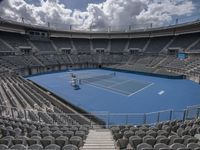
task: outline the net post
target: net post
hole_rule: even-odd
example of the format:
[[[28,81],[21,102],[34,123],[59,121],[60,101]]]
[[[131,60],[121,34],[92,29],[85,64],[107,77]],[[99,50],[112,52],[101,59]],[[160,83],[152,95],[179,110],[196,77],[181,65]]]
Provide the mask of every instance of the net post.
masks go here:
[[[107,128],[109,128],[110,124],[109,126],[110,119],[110,115],[108,111],[107,118]]]
[[[157,123],[161,122],[160,121],[160,112],[158,112],[157,115]]]
[[[198,107],[197,110],[196,119],[199,117],[200,113],[200,107]]]
[[[185,121],[187,117],[187,109],[184,109],[183,116],[183,121]]]
[[[144,115],[143,118],[144,116],[143,124],[146,124],[146,113],[144,113]]]
[[[126,126],[128,123],[128,114],[126,114]]]
[[[172,120],[173,112],[173,110],[170,110],[170,113],[169,120]]]

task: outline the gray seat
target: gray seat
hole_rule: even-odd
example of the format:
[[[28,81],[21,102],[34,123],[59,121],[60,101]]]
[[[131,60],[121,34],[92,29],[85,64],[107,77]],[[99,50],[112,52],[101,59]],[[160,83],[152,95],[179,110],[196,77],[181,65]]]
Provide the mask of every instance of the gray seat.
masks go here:
[[[130,130],[134,132],[134,133],[139,130],[139,128],[135,126],[131,126],[133,127],[130,127]]]
[[[156,139],[154,138],[147,138],[147,140],[146,138],[144,142],[152,146],[153,147],[156,143]]]
[[[164,148],[167,149],[169,148],[169,146],[163,143],[158,143],[154,145],[155,150],[159,150]]]
[[[170,145],[173,144],[175,139],[180,137],[177,135],[172,135],[168,137],[170,140]]]
[[[0,144],[0,150],[7,150],[8,148],[8,146],[3,144]]]
[[[43,146],[39,144],[34,144],[30,146],[29,145],[28,150],[43,150]]]
[[[52,136],[56,138],[62,135],[62,132],[58,130],[54,132],[53,131]]]
[[[43,131],[41,134],[42,137],[51,136],[52,132],[48,130],[47,131]]]
[[[170,145],[170,148],[174,149],[172,150],[177,150],[181,148],[185,148],[186,147],[182,144],[178,143],[173,143],[175,144]]]
[[[65,131],[63,134],[63,136],[66,136],[70,139],[73,135],[74,137],[74,132],[72,131]]]
[[[34,144],[38,144],[40,142],[41,138],[40,136],[35,136],[31,137],[31,138],[26,140],[26,141],[29,146]]]
[[[119,133],[120,129],[118,126],[114,126],[110,128],[111,132],[114,133]]]
[[[51,144],[47,146],[44,148],[47,150],[61,150],[60,146],[55,144]]]
[[[120,138],[122,139],[118,139],[117,142],[117,146],[121,149],[126,149],[129,141],[127,140],[129,139],[124,138],[126,139]]]
[[[196,143],[189,143],[187,146],[187,148],[190,148],[192,150],[200,150],[200,144]]]
[[[86,135],[85,131],[76,131],[75,134],[75,136],[80,136],[84,141],[86,139]]]
[[[53,143],[55,139],[55,138],[51,136],[47,136],[42,139],[40,141],[44,148],[45,147],[48,145],[53,144]]]
[[[143,130],[139,130],[135,132],[135,135],[137,135],[142,138],[146,135],[146,132],[142,131]]]
[[[20,136],[16,137],[16,138],[12,140],[12,142],[14,145],[19,144],[26,145],[26,142],[28,138],[25,136]]]
[[[78,147],[74,145],[70,144],[66,145],[61,149],[64,150],[78,150]]]
[[[13,145],[10,149],[17,150],[26,150],[26,147],[24,145],[20,144],[15,144],[17,145]]]
[[[69,142],[67,137],[63,136],[59,136],[61,137],[56,138],[55,143],[56,144],[60,146],[61,148],[65,146],[67,143],[68,145],[68,141]]]
[[[113,139],[116,141],[124,136],[123,135],[122,133],[121,133],[113,133]]]
[[[129,142],[130,144],[133,148],[137,148],[137,144],[138,145],[142,143],[142,138],[138,136],[132,136],[129,138]]]
[[[150,149],[154,148],[150,145],[146,143],[142,143],[137,146],[137,150]]]
[[[163,130],[159,130],[158,132],[157,130],[158,135],[163,135],[167,137],[168,137],[169,133],[167,131]]]
[[[79,129],[79,131],[84,131],[87,135],[89,133],[89,129],[87,127],[83,126],[82,125]]]
[[[190,143],[197,143],[199,140],[193,137],[189,138],[184,140],[184,145],[186,145]]]
[[[129,130],[124,132],[124,137],[128,139],[130,139],[128,138],[135,135],[135,133],[133,131]]]
[[[3,145],[11,146],[12,144],[12,140],[15,138],[12,136],[5,136],[7,137],[2,137],[4,138],[0,139],[0,144],[5,144]]]
[[[153,131],[154,130],[150,130],[146,132],[146,134],[151,136],[155,138],[157,137],[157,132]]]
[[[78,136],[72,136],[69,141],[71,142],[69,143],[77,146],[77,147],[81,147],[83,144],[82,138]]]

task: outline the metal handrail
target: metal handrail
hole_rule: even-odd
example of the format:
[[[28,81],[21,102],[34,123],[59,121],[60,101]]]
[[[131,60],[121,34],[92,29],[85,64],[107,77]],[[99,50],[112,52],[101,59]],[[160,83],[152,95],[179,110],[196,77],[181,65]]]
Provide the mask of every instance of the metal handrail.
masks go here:
[[[191,109],[175,110],[171,110],[173,109],[159,111],[155,112],[143,113],[111,113],[107,112],[101,113],[81,114],[67,113],[59,113],[49,112],[39,111],[32,109],[19,109],[15,107],[9,107],[2,105],[0,105],[0,108],[5,108],[9,113],[9,114],[12,118],[16,118],[17,117],[15,113],[15,111],[19,112],[17,111],[21,110],[23,114],[24,112],[24,120],[29,120],[28,111],[33,111],[38,115],[39,112],[46,113],[50,115],[56,114],[58,117],[69,116],[71,117],[79,115],[83,115],[91,119],[91,117],[95,116],[98,118],[100,118],[105,121],[106,125],[109,126],[117,124],[155,124],[162,121],[175,120],[173,119],[183,120],[200,117],[200,108],[197,104],[198,107],[195,107],[195,106]],[[0,112],[0,116],[3,116],[2,111]],[[91,123],[95,123],[93,122],[90,120]],[[55,120],[52,121],[55,123]],[[38,120],[41,121],[41,120],[42,119]],[[121,123],[120,121],[121,119]]]

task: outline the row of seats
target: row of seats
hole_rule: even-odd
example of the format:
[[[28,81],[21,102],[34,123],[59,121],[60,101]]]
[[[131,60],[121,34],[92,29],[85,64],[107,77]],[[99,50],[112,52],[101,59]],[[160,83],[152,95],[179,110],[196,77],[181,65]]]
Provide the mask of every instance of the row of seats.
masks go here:
[[[114,126],[110,128],[111,131],[114,139],[119,148],[123,149],[124,148],[130,147],[134,149],[140,149],[141,145],[148,145],[147,148],[156,149],[157,149],[157,145],[166,145],[165,148],[167,148],[176,149],[174,145],[173,144],[179,145],[180,147],[184,148],[188,148],[188,145],[195,145],[199,143],[200,131],[200,119],[196,119],[198,120],[180,121],[176,120],[172,121],[161,122],[153,126],[144,125],[140,126],[134,126],[130,125],[124,126]]]
[[[0,143],[0,148],[1,150],[1,146],[6,148],[15,149],[13,148],[24,149],[30,149],[36,147],[40,147],[40,149],[48,149],[51,147],[59,150],[64,149],[71,147],[72,149],[73,150],[73,148],[78,149],[83,146],[85,140],[89,132],[90,126],[88,125],[76,125],[72,126],[62,125],[47,124],[43,123],[29,121],[10,118],[5,117],[1,117],[0,120],[0,136],[1,134]]]

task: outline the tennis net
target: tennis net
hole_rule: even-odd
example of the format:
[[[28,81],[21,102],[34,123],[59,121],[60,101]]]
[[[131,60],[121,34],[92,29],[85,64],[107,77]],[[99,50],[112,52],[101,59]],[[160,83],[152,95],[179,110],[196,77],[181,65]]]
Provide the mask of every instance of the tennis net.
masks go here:
[[[79,81],[79,83],[82,84],[92,83],[95,82],[107,79],[112,78],[115,76],[115,73],[111,73],[109,74],[100,75],[94,76],[85,77],[81,78],[80,76]]]

